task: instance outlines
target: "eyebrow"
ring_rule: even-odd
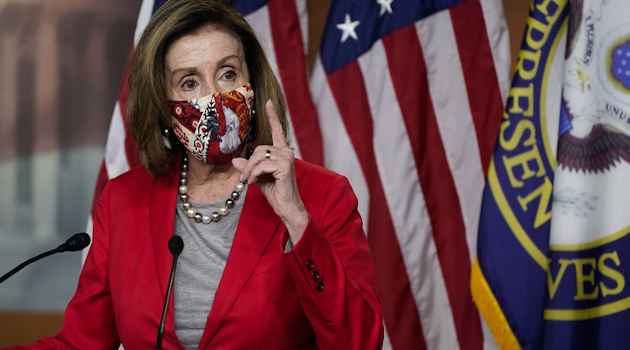
[[[171,74],[171,80],[172,82],[173,78],[177,73],[184,72],[189,73],[185,75],[187,75],[191,73],[195,73],[198,72],[197,68],[195,67],[185,67],[181,68],[178,68],[172,71]],[[234,54],[225,57],[218,61],[217,66],[217,67],[221,67],[222,66],[228,61],[235,58],[236,59],[240,61],[241,56]]]

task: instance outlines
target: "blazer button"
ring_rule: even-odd
[[[312,260],[308,260],[307,262],[306,260],[306,267],[309,271],[312,270],[313,270],[314,266],[314,262]]]
[[[319,292],[322,292],[324,289],[324,285],[323,281],[321,281],[317,283],[316,288]]]
[[[318,271],[316,269],[314,272],[313,270],[312,277],[313,281],[318,281],[320,279],[320,275]]]

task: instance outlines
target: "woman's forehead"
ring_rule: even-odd
[[[167,68],[171,71],[183,67],[196,67],[200,65],[214,65],[231,58],[243,58],[243,50],[242,45],[238,37],[231,32],[214,26],[206,26],[199,30],[184,36],[175,41],[170,47],[166,55]]]

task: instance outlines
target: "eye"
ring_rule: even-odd
[[[197,86],[197,82],[193,79],[187,79],[182,83],[181,88],[186,91],[194,90]]]
[[[222,77],[224,80],[231,81],[236,79],[236,72],[233,70],[229,70],[225,72]]]

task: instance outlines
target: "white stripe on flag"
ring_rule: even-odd
[[[360,57],[358,61],[364,78],[374,125],[374,151],[381,180],[401,251],[420,318],[426,343],[429,348],[452,349],[459,349],[455,328],[448,296],[432,232],[431,223],[420,184],[412,148],[390,74],[383,42],[378,40],[369,52]]]
[[[503,103],[505,104],[507,98],[510,85],[510,78],[511,60],[509,40],[509,34],[503,11],[503,3],[498,0],[480,0],[480,4],[482,8],[486,29],[486,33],[488,37],[492,54]]]
[[[261,45],[265,51],[268,60],[276,77],[279,77],[278,65],[276,59],[275,49],[273,44],[273,40],[271,30],[268,6],[266,5],[247,15],[245,18],[250,25],[251,25],[255,32]]]
[[[476,253],[477,232],[481,199],[485,182],[474,123],[471,114],[467,91],[454,32],[449,11],[443,11],[416,23],[416,29],[421,42],[427,68],[427,73],[431,98],[449,166],[457,191],[466,230],[466,238],[471,262]]]
[[[385,329],[383,343],[381,350],[393,350],[393,348],[391,344],[391,341],[387,332],[386,329],[384,322],[383,321],[384,329]]]
[[[111,179],[129,170],[130,167],[127,158],[125,148],[125,141],[126,133],[119,103],[117,101],[110,125],[105,151],[105,162],[108,178]]]
[[[273,39],[270,25],[269,10],[267,5],[266,5],[247,15],[245,18],[255,31],[259,41],[265,52],[270,65],[274,73],[280,84],[281,84],[279,68],[277,62]],[[294,152],[296,158],[301,158],[301,156],[295,135],[292,125],[290,114],[287,107],[287,114],[288,132],[287,139]],[[283,87],[283,93],[286,95]]]
[[[363,220],[363,230],[367,232],[369,216],[369,203],[370,197],[368,187],[362,172],[358,157],[348,135],[327,80],[320,58],[318,57],[314,68],[314,72],[311,81],[311,92],[317,108],[323,142],[325,166],[334,171],[347,177],[358,199],[358,208]]]
[[[296,0],[296,6],[300,23],[302,37],[302,41],[304,46],[304,54],[307,55],[308,53],[308,45],[309,41],[308,37],[309,29],[309,21],[307,9],[307,5],[305,0]]]
[[[135,31],[134,36],[134,47],[138,41],[150,19],[151,19],[154,5],[154,0],[143,0],[141,6],[139,13]]]

